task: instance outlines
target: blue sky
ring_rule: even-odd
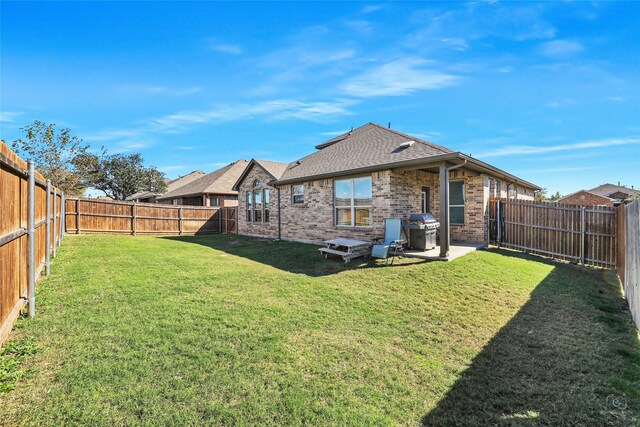
[[[287,3],[15,2],[1,2],[0,137],[9,142],[20,136],[19,128],[37,119],[69,128],[96,149],[103,145],[111,152],[141,152],[146,160],[173,177],[198,169],[210,171],[238,159],[254,157],[287,162],[312,152],[314,146],[344,131],[371,121],[386,125],[479,158],[544,187],[564,194],[608,182],[640,186],[640,25],[640,2],[592,3],[580,2],[514,3],[489,2],[381,3]]]

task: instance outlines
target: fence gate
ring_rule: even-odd
[[[616,216],[614,207],[585,207],[549,202],[497,199],[492,198],[489,203],[489,236],[491,243],[502,246],[578,263],[608,268],[614,268],[616,264]]]

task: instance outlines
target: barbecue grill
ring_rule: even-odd
[[[440,224],[433,217],[430,213],[416,213],[410,214],[409,223],[405,226],[409,231],[410,248],[424,251],[436,248],[436,232]]]

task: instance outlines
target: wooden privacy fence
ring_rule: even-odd
[[[35,315],[35,283],[44,268],[45,275],[49,273],[51,255],[55,256],[64,233],[64,224],[61,220],[64,216],[64,194],[49,184],[39,172],[35,171],[31,162],[27,163],[13,152],[4,142],[0,141],[0,323],[0,347],[6,339],[24,304],[29,301],[29,316]]]
[[[491,199],[489,209],[490,241],[497,245],[587,265],[609,268],[614,268],[616,264],[616,213],[613,207],[585,207],[548,202],[539,202],[519,200]]]
[[[627,205],[622,205],[616,208],[617,224],[618,245],[616,269],[623,286],[624,292],[629,304],[630,310],[637,327],[640,329],[640,230],[640,198]]]
[[[65,212],[67,233],[89,233],[140,234],[176,234],[191,233],[200,234],[235,233],[237,229],[237,207],[207,207],[183,206],[143,203],[134,203],[95,199],[67,198]]]

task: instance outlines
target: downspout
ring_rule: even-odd
[[[276,187],[277,189],[278,209],[278,240],[281,240],[281,202],[280,187]]]

